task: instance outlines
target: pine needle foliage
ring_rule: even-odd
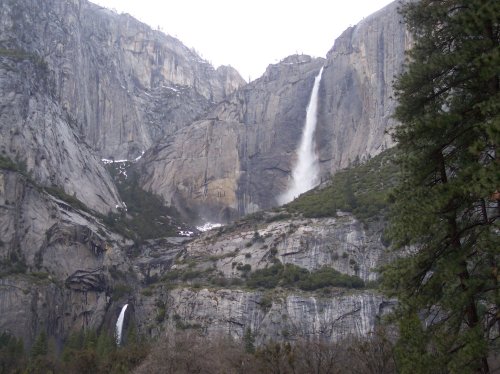
[[[398,103],[395,116],[401,123],[394,131],[394,137],[399,145],[396,159],[402,171],[401,180],[394,192],[390,233],[394,249],[400,252],[398,258],[383,270],[383,286],[387,293],[399,299],[399,307],[395,314],[401,333],[397,351],[401,373],[489,373],[495,370],[494,357],[499,354],[500,314],[500,297],[498,264],[500,259],[499,197],[500,175],[498,148],[500,139],[500,2],[496,0],[422,0],[406,2],[401,9],[414,41],[409,57],[406,72],[399,77],[395,85]]]

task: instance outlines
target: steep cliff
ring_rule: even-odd
[[[120,199],[113,183],[100,161],[76,133],[73,127],[74,124],[54,100],[54,90],[47,65],[36,55],[13,49],[0,49],[0,150],[1,154],[17,162],[39,184],[46,187],[56,187],[64,190],[66,194],[74,196],[96,211],[103,213],[116,210],[116,206],[121,206]]]
[[[140,256],[135,262],[141,281],[150,284],[133,298],[137,324],[152,336],[169,329],[198,329],[209,335],[228,334],[241,339],[247,328],[251,329],[258,344],[273,340],[292,340],[311,337],[326,341],[337,341],[352,335],[362,336],[373,330],[379,318],[389,310],[394,303],[372,290],[344,287],[328,287],[304,286],[294,281],[296,275],[282,278],[275,284],[279,273],[269,273],[259,281],[259,287],[252,286],[259,269],[263,271],[285,264],[295,265],[313,274],[333,268],[343,274],[360,277],[368,283],[377,279],[376,269],[386,260],[382,240],[383,225],[376,220],[362,223],[349,213],[339,213],[337,218],[305,219],[298,216],[286,218],[284,212],[266,212],[225,227],[212,230],[185,244],[165,243]]]
[[[256,338],[256,344],[267,343],[271,341],[289,341],[314,338],[323,341],[335,342],[353,336],[364,336],[373,331],[379,317],[389,310],[391,304],[373,292],[338,293],[325,296],[293,294],[285,292],[275,295],[271,305],[267,304],[265,293],[257,291],[246,291],[234,289],[195,289],[183,288],[171,291],[165,295],[164,307],[168,310],[164,323],[151,325],[156,316],[158,302],[144,296],[139,301],[138,310],[148,309],[154,311],[148,321],[150,325],[150,333],[154,335],[165,329],[192,329],[199,330],[210,336],[229,335],[238,340],[242,339],[246,330],[250,329]]]
[[[65,338],[71,331],[83,328],[97,329],[114,319],[115,305],[125,291],[136,285],[125,251],[134,246],[132,242],[110,231],[101,223],[107,214],[124,208],[113,181],[97,156],[135,157],[154,140],[193,120],[244,82],[234,69],[227,67],[216,70],[176,40],[149,28],[129,16],[119,15],[84,1],[8,1],[0,2],[0,318],[0,330],[22,337],[28,348],[41,331],[57,338]]]
[[[42,330],[55,338],[62,338],[83,327],[96,329],[102,325],[105,315],[111,304],[110,296],[120,280],[114,280],[110,270],[125,272],[128,268],[127,261],[121,249],[130,245],[119,236],[110,232],[91,215],[83,210],[71,199],[64,200],[51,194],[17,171],[1,170],[0,178],[0,331],[6,331],[22,338],[28,347]]]
[[[316,138],[324,176],[358,159],[365,159],[392,145],[383,131],[393,124],[389,118],[393,105],[389,77],[400,69],[408,41],[394,4],[367,19],[340,37],[326,60],[296,55],[270,66],[262,77],[246,86],[236,70],[226,66],[216,70],[175,39],[147,27],[127,15],[119,15],[82,0],[4,0],[0,5],[0,329],[23,337],[28,346],[41,330],[61,339],[78,328],[112,330],[122,304],[130,303],[127,318],[133,320],[141,332],[156,335],[170,328],[198,328],[210,333],[227,332],[239,338],[249,326],[259,341],[312,336],[334,341],[350,334],[367,334],[391,303],[367,287],[377,278],[376,269],[384,260],[383,221],[362,222],[352,214],[336,211],[327,218],[310,219],[284,211],[266,212],[195,238],[169,238],[132,243],[102,224],[116,225],[116,215],[105,215],[124,206],[100,157],[133,158],[148,150],[135,166],[143,186],[183,210],[186,216],[226,221],[276,205],[276,197],[286,189],[301,134],[313,82],[321,67],[325,67],[320,88],[320,113]],[[308,284],[272,279],[272,287],[250,284],[260,273],[274,269],[295,271],[298,277],[326,276],[328,285],[310,289]],[[123,218],[133,215],[120,208]]]
[[[240,89],[234,95],[211,111],[205,118],[176,133],[150,153],[145,161],[144,187],[164,196],[167,200],[200,213],[205,219],[226,220],[278,205],[277,197],[287,189],[292,169],[296,161],[296,151],[301,135],[313,80],[323,64],[324,70],[319,90],[318,119],[314,143],[320,159],[321,179],[328,178],[331,174],[355,161],[365,160],[394,145],[387,131],[397,123],[391,118],[395,105],[392,86],[393,78],[402,71],[406,50],[411,42],[395,2],[345,31],[336,41],[326,60],[309,58],[305,56],[290,56],[278,64],[269,66],[263,77]]]
[[[167,133],[192,121],[203,113],[215,102],[220,101],[245,82],[234,69],[226,68],[218,71],[176,39],[154,30],[128,15],[120,15],[83,0],[62,1],[52,0],[42,2],[30,0],[15,1],[9,0],[0,4],[0,45],[4,48],[21,50],[37,54],[45,61],[54,81],[55,97],[86,141],[103,157],[134,158],[151,145],[153,141]]]
[[[323,176],[347,166],[353,162],[367,159],[394,145],[388,130],[397,124],[392,117],[396,103],[392,86],[394,78],[402,72],[405,58],[405,52],[411,44],[411,40],[402,17],[398,12],[398,2],[396,1],[364,19],[358,24],[346,30],[335,42],[334,46],[328,53],[319,94],[320,100],[316,138]]]
[[[285,189],[300,138],[313,81],[324,61],[301,55],[288,57],[278,64],[270,66],[261,78],[240,89],[233,95],[210,111],[205,118],[179,130],[146,154],[139,167],[145,174],[143,181],[144,188],[161,195],[169,202],[196,212],[206,219],[226,221],[276,204],[275,197]]]

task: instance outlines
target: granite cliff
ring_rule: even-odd
[[[371,289],[329,288],[307,291],[285,287],[269,287],[249,289],[245,279],[252,279],[251,273],[257,270],[271,268],[277,264],[291,264],[314,273],[327,267],[364,280],[366,284],[377,279],[376,268],[384,262],[384,246],[381,241],[382,227],[377,221],[364,225],[349,213],[341,214],[337,218],[309,219],[294,217],[282,219],[280,213],[269,212],[255,220],[240,221],[228,227],[212,230],[181,246],[158,247],[135,261],[139,278],[150,285],[130,299],[134,305],[137,324],[154,336],[176,328],[200,330],[210,335],[225,334],[241,339],[249,327],[260,344],[272,339],[291,340],[313,336],[325,341],[338,341],[351,335],[362,336],[373,330],[379,319],[393,306],[393,301],[383,297]]]
[[[121,249],[132,244],[109,230],[91,214],[75,204],[75,200],[64,200],[42,188],[27,177],[13,170],[1,170],[0,175],[0,231],[1,237],[0,254],[0,331],[6,331],[22,338],[28,347],[41,331],[60,339],[81,328],[100,328],[110,302],[110,292],[116,283],[110,274],[110,270],[126,272],[128,268],[127,261]]]
[[[100,158],[135,158],[156,140],[192,121],[244,83],[238,73],[230,67],[215,69],[176,39],[154,30],[127,15],[120,15],[85,1],[9,1],[0,2],[0,222],[0,276],[2,284],[0,295],[0,329],[22,337],[28,347],[42,330],[59,339],[80,328],[100,328],[113,303],[112,291],[134,284],[125,252],[133,243],[109,230],[103,223],[108,214],[127,210],[113,181]]]
[[[396,124],[391,117],[395,104],[392,87],[393,78],[402,71],[405,54],[410,42],[405,26],[394,2],[343,33],[336,41],[326,60],[293,55],[275,65],[271,65],[262,77],[239,90],[227,100],[221,103],[204,118],[181,130],[161,143],[148,154],[143,164],[146,171],[143,181],[144,188],[164,196],[166,200],[186,207],[207,219],[223,221],[277,205],[277,197],[286,190],[296,158],[295,152],[300,140],[313,81],[323,65],[324,71],[320,85],[316,146],[320,158],[321,178],[326,179],[334,172],[354,162],[367,159],[394,145],[387,131]]]
[[[202,115],[212,104],[220,101],[245,82],[233,68],[225,67],[217,70],[176,39],[155,30],[125,14],[120,15],[84,0],[60,1],[8,0],[0,4],[0,43],[3,48],[20,50],[35,54],[46,63],[53,81],[55,97],[85,141],[102,157],[135,158],[156,140]]]
[[[324,59],[313,59],[308,56],[290,56],[278,64],[270,66],[262,77],[244,87],[210,111],[206,117],[180,130],[146,154],[139,167],[144,168],[143,187],[163,196],[168,201],[196,212],[206,220],[227,221],[257,210],[275,205],[275,196],[286,187],[291,162],[301,134],[305,113],[314,79],[323,63]]]
[[[332,49],[328,52],[323,75],[323,83],[320,88],[319,114],[316,137],[323,175],[328,175],[348,166],[353,162],[368,159],[395,145],[390,136],[390,129],[397,124],[392,117],[396,103],[392,86],[395,77],[402,73],[405,59],[405,52],[411,46],[411,37],[398,10],[399,3],[395,1],[384,8],[364,19],[358,24],[346,30],[336,41]]]
[[[112,334],[116,318],[125,302],[130,304],[125,321],[134,321],[140,332],[154,336],[174,328],[194,328],[210,334],[224,331],[238,338],[250,327],[259,343],[274,339],[290,340],[311,335],[332,341],[352,334],[363,335],[370,331],[392,303],[368,287],[376,278],[376,267],[384,262],[383,221],[362,222],[351,213],[336,212],[325,218],[310,218],[281,211],[258,212],[276,205],[276,197],[286,189],[294,163],[314,77],[325,67],[320,88],[320,112],[316,139],[324,177],[355,160],[368,159],[391,145],[384,131],[393,124],[389,118],[392,107],[390,80],[401,68],[408,40],[394,4],[371,16],[339,38],[326,60],[302,55],[290,56],[269,67],[263,76],[247,85],[232,67],[214,68],[178,41],[125,15],[119,15],[83,0],[7,0],[0,2],[0,330],[22,337],[28,347],[42,330],[59,340],[80,329],[102,329]],[[183,237],[133,241],[116,227],[119,218],[130,217],[114,182],[100,158],[135,158],[147,151],[134,168],[144,189],[154,192],[188,216],[229,222],[255,211],[254,216],[215,231]],[[290,269],[303,275],[323,272],[356,286],[334,284],[322,290],[279,286],[264,289],[248,284],[254,274],[267,269]]]

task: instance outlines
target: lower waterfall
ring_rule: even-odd
[[[125,304],[122,308],[116,323],[116,344],[119,345],[121,344],[122,336],[123,323],[124,323],[125,312],[128,306],[128,304]]]
[[[297,162],[292,171],[292,178],[291,183],[287,191],[280,195],[277,200],[280,205],[288,203],[301,194],[313,188],[318,184],[319,174],[319,161],[315,149],[315,144],[314,135],[316,127],[317,115],[318,93],[323,69],[322,67],[315,79],[306,113],[306,119],[300,145],[297,151]]]

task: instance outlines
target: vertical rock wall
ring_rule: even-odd
[[[397,123],[391,118],[396,104],[392,85],[395,77],[403,71],[405,52],[409,47],[411,41],[402,18],[398,11],[398,2],[396,1],[364,19],[358,24],[346,30],[337,40],[327,56],[320,92],[319,116],[316,136],[323,174],[330,174],[356,161],[363,161],[395,145],[387,131]]]

